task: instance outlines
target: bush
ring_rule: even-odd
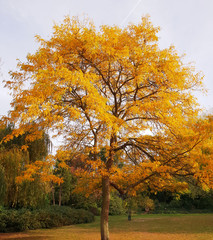
[[[100,216],[101,214],[101,208],[97,207],[90,207],[88,210],[93,214],[96,216]]]
[[[100,216],[101,210],[100,208],[101,204],[101,198],[102,197],[93,195],[94,196],[87,197],[78,193],[72,193],[72,194],[68,203],[67,202],[67,206],[70,206],[71,208],[78,209],[83,209],[87,210],[91,212],[96,216]]]
[[[118,195],[112,194],[110,198],[109,214],[110,215],[120,215],[125,213],[125,210],[123,206],[123,202],[122,199],[117,196]]]
[[[24,218],[20,215],[18,211],[14,210],[9,210],[11,211],[2,211],[0,217],[0,231],[3,232],[15,232],[24,231],[26,228],[26,223]]]
[[[0,215],[0,232],[16,232],[23,231],[31,229],[45,228],[49,228],[75,224],[84,223],[88,223],[94,221],[94,215],[90,212],[80,209],[72,209],[69,207],[65,207],[54,206],[47,208],[38,210],[30,211],[25,209],[17,210],[2,210],[1,208]]]
[[[154,201],[147,196],[143,199],[142,205],[146,213],[148,213],[150,211],[154,210],[155,206],[155,205]]]

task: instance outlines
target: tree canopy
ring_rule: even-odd
[[[125,28],[103,25],[98,30],[88,18],[81,21],[76,17],[66,17],[62,24],[54,26],[53,35],[46,41],[39,36],[35,36],[41,47],[33,54],[28,54],[26,62],[19,62],[17,71],[11,72],[11,78],[5,85],[13,91],[13,100],[9,120],[15,123],[16,129],[3,140],[8,141],[15,136],[28,132],[27,140],[32,141],[40,136],[41,130],[51,129],[55,134],[64,136],[64,143],[57,155],[58,159],[62,161],[77,159],[83,163],[83,167],[76,169],[77,173],[82,176],[82,188],[86,187],[87,191],[92,190],[101,186],[103,195],[101,223],[102,240],[109,239],[108,232],[108,219],[110,186],[115,188],[122,195],[133,194],[138,188],[155,190],[164,189],[184,189],[188,186],[182,176],[194,176],[198,179],[199,165],[199,151],[197,147],[204,137],[201,133],[203,129],[198,120],[198,106],[193,95],[193,90],[202,89],[202,73],[196,73],[192,66],[184,63],[182,58],[177,53],[174,47],[159,49],[157,35],[159,28],[154,27],[148,17],[143,17],[139,24],[130,24]]]

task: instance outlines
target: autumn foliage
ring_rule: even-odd
[[[193,177],[198,181],[200,177],[200,150],[198,146],[207,136],[205,124],[198,121],[198,114],[199,110],[192,90],[202,89],[202,74],[196,72],[192,66],[185,64],[174,48],[159,49],[157,33],[160,29],[153,26],[148,17],[144,17],[139,24],[130,24],[125,28],[104,25],[97,29],[91,21],[87,19],[81,21],[77,18],[66,17],[61,25],[55,25],[53,33],[49,41],[36,36],[40,46],[34,54],[28,54],[26,63],[18,62],[18,71],[11,72],[11,78],[5,85],[13,91],[13,100],[10,115],[10,121],[15,122],[16,128],[12,134],[5,138],[5,142],[27,131],[29,141],[39,138],[40,130],[50,129],[57,135],[64,136],[64,142],[57,154],[56,158],[60,160],[62,165],[69,160],[73,161],[77,160],[82,163],[75,171],[81,180],[78,186],[79,190],[85,189],[89,192],[102,188],[103,197],[102,210],[102,239],[109,239],[107,231],[109,196],[111,186],[123,196],[134,195],[139,190],[150,190],[154,192],[160,190],[183,190],[187,188],[187,178]],[[38,169],[35,164],[30,169]]]

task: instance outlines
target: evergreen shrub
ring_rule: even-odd
[[[47,228],[58,227],[68,225],[84,223],[89,223],[94,221],[94,216],[91,212],[81,209],[71,209],[70,207],[58,206],[52,206],[50,207],[31,211],[26,209],[15,210],[11,210],[1,209],[0,212],[0,232],[18,232],[27,230],[32,229]]]

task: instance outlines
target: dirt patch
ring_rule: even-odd
[[[1,240],[6,239],[18,239],[30,237],[28,234],[22,233],[0,233],[0,238]]]

